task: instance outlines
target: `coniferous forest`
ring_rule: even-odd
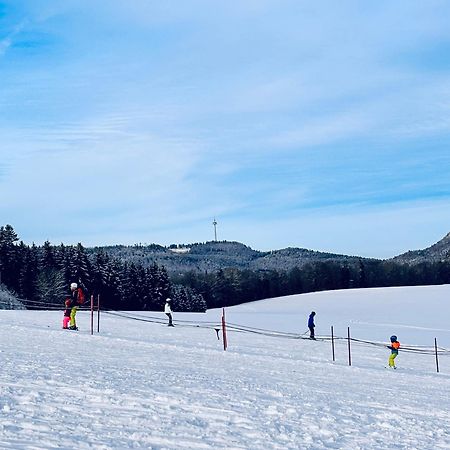
[[[424,261],[417,264],[408,264],[391,260],[382,260],[351,257],[334,260],[313,261],[287,269],[254,270],[232,267],[227,267],[209,271],[203,270],[168,271],[165,266],[154,262],[144,265],[126,258],[115,257],[100,247],[94,250],[85,248],[80,244],[73,246],[61,244],[56,246],[46,242],[41,246],[24,244],[11,225],[0,226],[0,283],[22,300],[23,304],[30,309],[44,309],[50,307],[61,307],[71,281],[80,283],[88,295],[100,295],[103,308],[118,310],[162,310],[165,299],[171,297],[175,311],[204,311],[210,308],[228,306],[265,298],[324,290],[411,285],[426,285],[450,283],[450,260]]]
[[[147,268],[131,263],[123,262],[111,258],[100,250],[93,256],[88,256],[85,248],[80,243],[76,246],[53,246],[46,242],[40,247],[35,245],[29,246],[20,241],[12,226],[8,225],[0,228],[0,280],[2,284],[15,293],[28,309],[44,309],[48,307],[62,305],[71,282],[77,282],[83,287],[87,295],[101,295],[102,308],[121,310],[161,310],[167,297],[172,296],[175,311],[206,311],[206,303],[202,296],[190,288],[173,284],[170,280],[165,268],[154,264]]]

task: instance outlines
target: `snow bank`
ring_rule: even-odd
[[[8,290],[2,285],[0,285],[0,309],[25,309],[24,305],[21,302],[18,298],[17,298]]]

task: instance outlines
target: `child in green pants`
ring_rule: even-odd
[[[390,337],[391,345],[387,347],[391,350],[391,354],[389,358],[389,367],[396,369],[395,362],[395,358],[397,357],[400,345],[400,342],[398,342],[397,338],[398,337],[394,335]]]

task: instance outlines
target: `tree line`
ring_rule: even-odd
[[[261,299],[326,290],[379,287],[450,284],[450,261],[434,262],[427,262],[411,265],[390,261],[365,259],[361,258],[356,260],[329,261],[311,262],[299,267],[295,267],[289,270],[277,270],[256,271],[237,269],[232,268],[219,270],[213,273],[191,271],[174,277],[176,283],[192,288],[203,296],[209,308],[228,306]]]
[[[189,287],[175,284],[171,281],[165,268],[156,264],[146,267],[110,257],[100,249],[92,255],[88,255],[85,248],[80,244],[73,246],[60,245],[55,247],[46,241],[43,246],[26,245],[21,241],[11,225],[0,226],[0,283],[15,293],[28,309],[44,309],[55,306],[61,306],[68,292],[70,283],[77,282],[83,287],[88,295],[100,295],[103,308],[118,310],[162,310],[166,298],[171,296],[174,309],[180,311],[205,311],[207,306],[203,297]]]
[[[229,268],[212,271],[191,271],[169,274],[164,266],[153,263],[147,267],[110,256],[100,248],[88,252],[80,243],[76,246],[54,246],[46,241],[43,246],[25,245],[18,237],[12,226],[0,226],[0,282],[22,298],[26,307],[38,309],[50,306],[61,306],[71,282],[81,283],[89,295],[99,294],[104,308],[120,310],[162,310],[165,299],[170,296],[173,301],[173,309],[177,311],[204,311],[208,308],[223,307],[266,298],[326,290],[375,287],[443,284],[450,283],[450,261],[427,262],[411,265],[397,262],[371,259],[344,259],[337,261],[317,261],[287,270],[256,270]]]

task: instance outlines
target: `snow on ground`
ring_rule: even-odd
[[[213,328],[185,327],[181,320],[204,322],[220,320],[221,310],[212,310],[204,314],[174,314],[176,328],[103,314],[100,334],[89,335],[89,312],[79,311],[79,333],[60,329],[62,312],[0,311],[0,449],[7,449],[210,449],[450,449],[450,355],[440,357],[441,373],[436,373],[434,356],[402,352],[397,359],[398,371],[385,368],[389,352],[386,348],[354,343],[352,347],[352,367],[348,366],[346,341],[336,343],[336,362],[332,361],[330,342],[267,336],[250,333],[229,332],[229,349],[224,352]],[[303,334],[310,310],[316,310],[317,335],[329,335],[329,326],[334,325],[336,335],[345,336],[349,325],[354,337],[386,342],[391,334],[397,334],[402,344],[431,346],[436,336],[441,347],[450,347],[450,286],[435,286],[323,292],[268,300],[227,308],[226,317],[229,323]],[[159,313],[145,313],[149,317],[166,317]]]

